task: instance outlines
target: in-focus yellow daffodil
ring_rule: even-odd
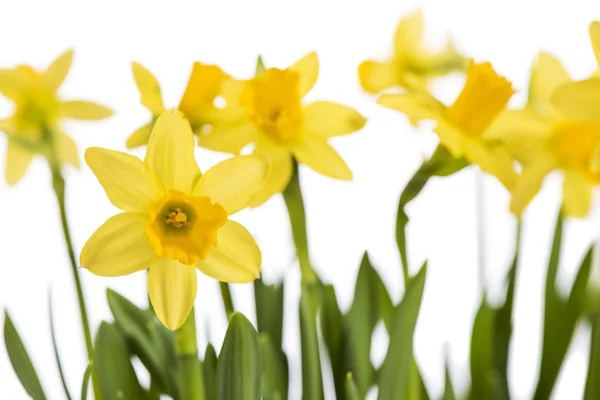
[[[302,98],[312,89],[318,77],[319,65],[316,53],[312,52],[307,55],[288,68],[283,70],[274,68],[266,70],[263,74],[247,81],[229,81],[224,85],[222,94],[227,104],[223,111],[223,118],[214,125],[211,133],[199,137],[199,145],[213,150],[237,154],[249,143],[255,143],[254,154],[267,157],[271,160],[271,173],[252,205],[257,206],[263,203],[276,193],[283,191],[287,185],[292,174],[292,157],[319,173],[336,179],[352,180],[352,173],[344,161],[328,142],[329,137],[345,135],[361,129],[367,121],[358,112],[346,106],[330,101],[316,101],[307,105],[302,105]]]
[[[515,185],[516,175],[512,158],[503,144],[497,138],[488,136],[488,128],[499,114],[503,111],[514,92],[511,83],[496,74],[490,63],[472,64],[468,71],[464,87],[452,106],[447,107],[425,92],[394,94],[383,94],[378,101],[382,105],[402,112],[414,120],[429,119],[437,122],[435,129],[441,144],[456,158],[464,157],[469,162],[477,165],[483,170],[495,176],[509,190]]]
[[[423,14],[420,10],[400,20],[395,33],[392,57],[385,62],[369,60],[362,62],[358,69],[361,85],[367,92],[375,94],[392,87],[399,87],[410,90],[415,87],[425,87],[428,81],[432,78],[444,75],[453,71],[466,69],[468,65],[467,59],[458,53],[450,42],[442,50],[432,51],[424,46],[424,27]]]
[[[194,159],[194,138],[189,124],[179,111],[169,109],[159,116],[154,126],[144,161],[125,153],[92,147],[85,152],[86,161],[103,187],[110,201],[124,212],[110,218],[89,239],[82,250],[80,260],[82,266],[97,275],[110,277],[129,274],[149,268],[148,287],[150,299],[158,317],[167,328],[176,329],[182,325],[192,308],[196,293],[196,268],[219,281],[238,283],[254,281],[260,274],[261,252],[249,232],[240,224],[227,218],[249,205],[268,173],[268,161],[262,157],[252,156],[233,157],[214,166],[202,175]]]
[[[544,179],[552,170],[560,170],[564,173],[563,194],[563,210],[567,216],[584,217],[588,212],[591,203],[593,186],[600,183],[600,165],[598,156],[600,152],[600,123],[584,122],[568,117],[550,103],[555,91],[571,81],[569,75],[559,61],[548,53],[540,53],[532,69],[530,84],[528,106],[522,110],[510,110],[499,117],[490,129],[490,134],[504,140],[522,166],[522,173],[512,191],[511,212],[520,215],[540,189]]]
[[[578,120],[595,123],[600,123],[600,68],[591,77],[591,78],[576,82],[570,82],[557,88],[553,94],[551,101],[553,105],[565,115]],[[590,24],[589,33],[593,50],[595,56],[599,67],[600,67],[600,21],[594,21]]]
[[[69,50],[57,58],[45,71],[39,72],[29,66],[22,65],[14,68],[0,70],[0,93],[15,103],[15,111],[13,115],[0,121],[0,130],[4,131],[8,137],[6,164],[6,178],[9,185],[15,185],[26,172],[33,157],[37,154],[57,157],[59,164],[67,163],[79,168],[79,159],[76,146],[72,139],[61,131],[59,123],[64,118],[83,120],[97,120],[106,118],[113,114],[109,108],[91,102],[80,100],[63,101],[57,96],[57,91],[66,77],[72,63],[73,51]]]
[[[199,134],[211,126],[220,110],[215,106],[215,101],[221,92],[223,84],[229,77],[217,65],[206,65],[199,62],[195,62],[186,88],[179,105],[178,109],[184,113],[190,124],[194,133]],[[140,64],[133,62],[132,68],[135,81],[141,96],[141,103],[153,114],[150,122],[136,130],[128,139],[126,145],[129,148],[139,147],[147,144],[153,126],[157,118],[165,109],[159,84],[157,80],[151,72]]]

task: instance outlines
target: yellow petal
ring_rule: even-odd
[[[451,153],[453,157],[458,158],[462,157],[464,154],[464,146],[465,140],[464,136],[453,124],[449,122],[444,120],[440,120],[436,127],[433,129],[438,136],[442,145]]]
[[[245,283],[253,281],[259,277],[262,260],[261,252],[251,234],[240,224],[229,219],[226,224],[218,230],[218,245],[211,249],[206,259],[196,264],[197,268],[205,274],[213,278],[223,282],[238,283]]]
[[[80,257],[80,265],[98,276],[113,277],[127,275],[139,271],[147,269],[152,263],[155,256],[155,252],[148,242],[145,228],[149,221],[143,215],[131,213],[121,213],[110,218],[94,232],[83,247]]]
[[[313,87],[317,81],[319,70],[319,64],[317,54],[313,51],[305,56],[290,67],[289,69],[298,73],[300,78],[299,87],[299,93],[301,98],[307,94]]]
[[[80,166],[79,154],[75,143],[69,136],[62,132],[58,131],[55,137],[58,155],[59,162],[62,164],[66,163],[70,164],[76,168],[79,168]]]
[[[593,78],[582,81],[569,83],[558,88],[551,94],[551,103],[562,113],[572,118],[583,121],[596,123],[600,123],[600,114],[598,111],[600,108],[600,78]]]
[[[468,140],[464,142],[465,156],[470,162],[476,164],[484,171],[489,173],[494,176],[510,191],[516,183],[517,175],[514,169],[514,163],[508,152],[502,146],[492,145],[487,145],[475,140]]]
[[[271,144],[266,140],[262,140],[257,145],[253,153],[254,155],[266,157],[270,160],[270,170],[265,181],[257,193],[250,206],[255,207],[260,206],[275,194],[282,192],[287,186],[292,175],[292,158],[289,152],[285,149]]]
[[[589,33],[594,53],[596,59],[598,64],[600,65],[600,21],[593,21],[590,25],[589,29]]]
[[[556,112],[550,102],[550,98],[555,89],[571,81],[567,72],[558,60],[553,56],[544,52],[540,52],[532,68],[529,90],[529,95],[528,104],[534,108],[538,112],[542,115],[546,115],[553,116]]]
[[[200,172],[194,157],[194,140],[192,131],[188,122],[180,111],[174,110],[167,110],[159,116],[153,128],[148,145],[145,161],[146,165],[155,175],[165,191],[176,190],[189,193],[200,176]]]
[[[566,170],[563,186],[563,208],[566,215],[581,218],[586,216],[590,207],[592,199],[592,184],[586,180],[585,176],[578,171],[572,170]]]
[[[58,89],[68,74],[72,63],[73,55],[73,50],[71,49],[61,55],[55,60],[52,63],[43,74],[46,85],[50,90],[55,91]]]
[[[442,116],[443,108],[432,99],[428,99],[426,96],[422,96],[411,94],[382,94],[376,102],[384,106],[401,112],[407,115],[412,120],[418,121],[423,119],[430,120],[440,120]]]
[[[358,68],[358,71],[360,83],[363,89],[369,93],[375,94],[389,88],[400,84],[398,73],[396,66],[393,62],[380,62],[368,60],[361,63]]]
[[[158,115],[164,111],[165,109],[162,98],[161,90],[158,82],[152,73],[147,69],[138,63],[134,62],[132,65],[132,69],[135,81],[141,96],[140,103],[151,111],[153,115]]]
[[[362,128],[366,124],[366,119],[360,114],[352,108],[330,101],[316,101],[303,108],[304,130],[323,137],[328,137],[344,135],[354,132]]]
[[[521,174],[518,178],[515,186],[511,193],[511,199],[510,208],[511,212],[518,216],[523,212],[541,188],[545,176],[555,168],[555,162],[551,158],[545,157],[544,158],[540,158],[529,164],[524,166]]]
[[[256,139],[257,133],[255,126],[248,119],[244,118],[233,122],[219,121],[214,124],[210,133],[206,134],[198,133],[198,145],[211,150],[235,154],[239,154],[244,147]]]
[[[299,143],[293,146],[292,150],[294,155],[299,162],[308,166],[317,172],[336,179],[345,180],[352,180],[352,173],[345,162],[337,152],[327,143],[326,139],[308,134],[306,134]]]
[[[126,146],[129,150],[130,149],[142,146],[147,145],[150,137],[151,131],[154,124],[151,122],[139,128],[127,139]]]
[[[148,290],[151,302],[158,318],[166,327],[172,330],[176,330],[185,322],[193,307],[196,294],[197,285],[196,270],[193,266],[189,266],[169,258],[160,258],[151,265],[148,275]]]
[[[25,84],[25,80],[22,72],[16,69],[0,69],[0,93],[4,96],[10,99],[15,102],[19,101],[22,96],[23,86]]]
[[[394,39],[394,50],[396,55],[407,54],[414,54],[421,51],[422,42],[424,31],[424,20],[422,10],[418,10],[411,15],[405,17],[400,20],[397,26]]]
[[[202,114],[203,109],[208,108],[213,108],[213,103],[216,97],[220,94],[223,83],[228,76],[217,65],[206,65],[199,62],[195,62],[187,85],[178,108],[181,111],[190,119],[194,119],[199,118]]]
[[[88,148],[85,153],[85,159],[105,191],[112,204],[125,211],[138,212],[148,212],[151,208],[152,203],[161,198],[162,193],[156,181],[137,157],[125,153],[99,148]]]
[[[80,120],[101,120],[110,117],[114,112],[109,108],[99,104],[87,101],[79,100],[64,101],[60,104],[59,115],[66,118],[70,118]]]
[[[11,140],[9,140],[7,145],[6,162],[6,179],[8,184],[12,186],[19,182],[28,169],[30,163],[34,156],[34,153]]]
[[[254,197],[264,181],[269,171],[269,163],[267,159],[262,157],[247,155],[249,156],[237,156],[226,160],[217,164],[205,172],[196,185],[193,194],[196,196],[207,196],[214,202],[219,204],[231,215],[249,206]]]

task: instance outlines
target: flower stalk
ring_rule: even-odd
[[[198,351],[196,334],[195,315],[193,308],[188,317],[182,326],[175,331],[175,339],[176,351],[179,361],[182,373],[182,380],[184,392],[184,398],[191,400],[204,400],[204,385],[201,367],[198,357]]]

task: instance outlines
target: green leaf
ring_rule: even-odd
[[[447,359],[446,358],[445,365],[445,388],[442,400],[456,400],[456,398],[451,378],[449,368],[449,364]]]
[[[261,370],[260,347],[257,332],[243,314],[234,311],[231,317],[222,348],[217,361],[217,371],[216,375],[217,387],[217,400],[260,400]]]
[[[344,400],[346,395],[346,377],[348,370],[346,360],[346,348],[344,326],[345,322],[344,317],[340,311],[334,287],[331,285],[325,285],[323,291],[323,301],[320,314],[321,328],[324,343],[328,353],[332,370],[337,400]]]
[[[48,294],[49,315],[50,321],[50,326],[52,343],[56,362],[65,395],[68,400],[71,400],[72,398],[69,392],[60,357],[57,344],[54,323],[52,302],[51,289]]]
[[[101,324],[95,339],[94,350],[95,365],[98,372],[98,381],[103,400],[132,399],[144,399],[144,392],[140,386],[136,375],[130,360],[125,338],[115,326],[103,321]]]
[[[124,333],[130,352],[138,357],[148,370],[154,385],[159,387],[161,393],[165,393],[176,399],[182,398],[180,385],[177,379],[179,367],[174,340],[173,333],[156,320],[153,313],[139,308],[122,296],[108,288],[107,293],[108,304],[115,319],[116,326]]]
[[[591,335],[591,342],[589,356],[589,362],[584,395],[584,400],[593,400],[600,399],[600,307],[597,307],[593,314],[593,319]]]
[[[301,292],[299,308],[301,348],[302,360],[302,381],[303,391],[302,398],[305,400],[321,400],[324,398],[320,355],[317,328],[317,312],[320,306],[322,296],[320,283],[316,282],[308,282],[306,281],[301,283]]]
[[[92,365],[88,365],[84,372],[81,389],[81,400],[87,400],[88,391],[89,383],[92,371]]]
[[[425,263],[420,271],[409,283],[403,299],[396,309],[393,316],[388,351],[379,375],[379,399],[383,400],[404,398],[408,387],[413,359],[413,338],[421,303],[425,282],[427,267]]]
[[[205,387],[205,391],[206,399],[216,399],[216,381],[217,361],[217,357],[216,352],[213,346],[209,343],[206,348],[204,359],[202,364],[203,368],[204,381]]]
[[[260,77],[261,76],[265,73],[266,69],[266,68],[263,61],[262,56],[259,56],[257,60],[257,62],[255,74],[256,77]]]
[[[540,374],[534,397],[535,400],[544,400],[549,398],[568,349],[578,320],[585,310],[586,289],[591,267],[592,251],[588,251],[580,267],[568,299],[563,299],[556,287],[556,281],[560,257],[562,234],[562,216],[558,215],[548,268],[545,292],[544,328]]]
[[[256,279],[254,283],[255,302],[258,332],[268,334],[274,346],[278,348],[282,348],[283,324],[284,287],[283,282],[275,285],[267,285],[260,279]]]
[[[362,400],[363,397],[361,397],[358,388],[355,383],[353,379],[351,371],[346,374],[345,383],[345,393],[346,399],[351,400]]]
[[[284,352],[273,344],[267,334],[261,333],[259,336],[261,351],[261,364],[262,368],[261,387],[262,398],[265,400],[283,400],[288,398],[288,385],[289,375],[287,358]]]
[[[405,210],[406,205],[417,197],[431,177],[436,176],[442,177],[450,175],[460,170],[469,164],[464,158],[457,159],[453,158],[447,150],[439,144],[431,158],[423,163],[407,184],[401,195],[398,208],[396,224],[396,241],[405,270],[409,271],[406,241],[406,225],[410,222]]]
[[[471,360],[470,364],[472,385],[471,390],[471,399],[491,399],[494,392],[494,374],[493,351],[494,345],[493,341],[495,313],[493,309],[488,304],[484,296],[475,318],[471,342]]]
[[[5,311],[4,326],[4,338],[5,344],[10,361],[13,368],[22,385],[31,398],[35,400],[41,400],[46,398],[43,389],[31,360],[18,332],[13,324],[11,319],[7,311]]]

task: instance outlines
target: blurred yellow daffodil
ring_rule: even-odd
[[[15,185],[26,172],[33,157],[38,154],[48,157],[56,157],[59,164],[68,163],[79,168],[79,158],[75,143],[60,128],[60,121],[64,118],[84,120],[97,120],[109,117],[113,112],[108,108],[91,102],[80,100],[63,101],[57,96],[57,91],[66,77],[72,63],[73,51],[69,50],[57,58],[45,71],[39,72],[29,66],[21,65],[14,68],[0,70],[0,93],[15,103],[15,111],[13,115],[0,121],[0,130],[5,132],[8,137],[6,164],[6,178],[9,185]]]
[[[273,195],[284,190],[292,176],[292,157],[319,173],[336,179],[352,180],[352,173],[344,161],[328,142],[328,138],[352,133],[364,127],[366,119],[353,109],[331,101],[316,101],[307,105],[302,105],[302,99],[312,88],[316,82],[319,70],[317,53],[311,52],[290,67],[284,70],[272,68],[252,79],[245,81],[230,81],[224,84],[222,95],[226,101],[226,106],[223,110],[223,118],[214,125],[211,133],[199,136],[199,145],[213,150],[237,154],[249,143],[255,143],[254,154],[267,157],[271,160],[271,173],[252,205],[257,206],[263,203]]]
[[[195,62],[186,88],[178,108],[187,118],[195,134],[199,134],[214,122],[219,110],[215,105],[215,101],[221,92],[223,84],[229,77],[217,65],[206,65],[199,62]],[[139,147],[147,144],[154,124],[159,115],[165,110],[160,87],[158,81],[151,72],[140,64],[133,62],[132,68],[135,81],[141,96],[141,102],[152,114],[151,121],[138,129],[129,137],[126,143],[127,148]]]
[[[600,123],[600,68],[589,79],[576,82],[570,82],[557,88],[553,94],[551,100],[552,104],[565,115],[578,120],[595,123]],[[589,33],[593,50],[595,56],[599,67],[600,67],[600,21],[594,21],[590,24]]]
[[[455,159],[463,157],[469,162],[477,165],[483,170],[495,176],[509,190],[514,186],[516,178],[513,160],[504,145],[496,138],[488,136],[488,128],[499,114],[503,111],[514,92],[511,83],[496,74],[490,63],[472,64],[468,71],[464,87],[452,106],[447,107],[425,92],[394,94],[383,94],[378,101],[382,105],[402,112],[414,120],[429,119],[437,122],[435,129],[441,143]]]
[[[440,51],[431,51],[424,46],[424,28],[423,13],[419,10],[413,14],[401,19],[397,26],[394,39],[393,54],[391,58],[384,62],[368,60],[361,63],[358,70],[361,85],[367,92],[375,94],[392,87],[401,87],[409,90],[414,87],[425,87],[428,81],[432,78],[444,75],[453,71],[466,69],[468,65],[467,59],[458,53],[450,42]]]
[[[567,216],[584,217],[588,212],[591,203],[593,186],[600,182],[600,123],[584,122],[568,117],[552,105],[551,99],[556,91],[572,80],[559,61],[548,53],[540,53],[533,66],[531,75],[528,106],[522,110],[511,110],[500,116],[490,129],[493,136],[503,139],[522,165],[522,173],[512,191],[511,212],[520,215],[540,189],[544,179],[552,170],[560,170],[564,173],[563,194],[563,210]]]
[[[249,232],[242,225],[227,218],[249,205],[268,173],[269,165],[265,158],[254,156],[233,157],[214,166],[202,175],[194,158],[194,138],[189,124],[180,111],[168,110],[159,116],[153,129],[144,161],[125,153],[92,147],[85,152],[86,161],[103,187],[110,201],[124,212],[110,218],[89,239],[81,252],[80,261],[83,267],[100,276],[122,276],[149,268],[148,289],[151,301],[158,317],[166,327],[174,330],[181,326],[192,309],[196,293],[196,268],[219,281],[238,283],[254,281],[260,274],[261,252]]]

